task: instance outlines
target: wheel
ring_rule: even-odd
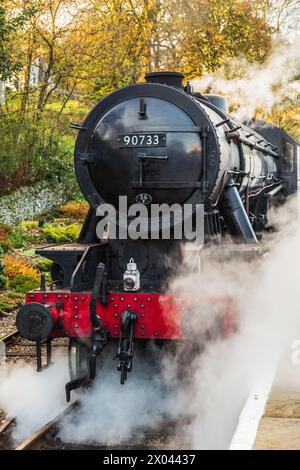
[[[83,375],[88,374],[89,366],[88,368],[89,360],[89,346],[85,340],[76,338],[70,338],[69,342],[68,353],[68,360],[70,379],[72,380],[78,377]]]

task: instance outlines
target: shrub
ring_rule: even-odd
[[[7,284],[7,280],[4,274],[0,274],[0,289],[4,289],[5,288]],[[1,264],[0,266],[0,271],[1,269]]]
[[[25,230],[32,229],[38,227],[38,221],[23,221],[20,223],[20,227]]]
[[[10,227],[7,226],[3,224],[0,224],[0,248],[4,251],[6,251],[10,249],[12,245],[11,242],[10,237],[11,231]]]
[[[37,289],[39,286],[39,280],[35,277],[28,275],[23,275],[19,274],[9,283],[11,288],[15,289],[17,292],[21,293],[25,293],[32,290]]]
[[[32,115],[25,116],[18,113],[10,113],[1,121],[0,132],[0,195],[8,194],[12,191],[21,186],[27,186],[38,180],[46,178],[60,177],[69,182],[70,192],[78,186],[73,169],[73,142],[71,136],[63,135],[70,132],[68,128],[69,124],[68,118],[57,120],[56,114],[49,113],[38,120],[34,120]]]
[[[23,248],[27,244],[35,243],[43,241],[43,236],[39,227],[37,221],[25,221],[27,222],[22,222],[12,230],[10,237],[11,243],[14,248]]]
[[[22,251],[22,256],[26,257],[27,258],[34,258],[36,257],[35,248],[31,248],[23,250]]]
[[[35,265],[39,271],[43,273],[52,271],[51,270],[51,269],[53,262],[47,259],[39,259],[39,258],[34,260]]]
[[[61,243],[68,242],[74,242],[78,237],[81,228],[79,224],[72,224],[66,227],[62,226],[56,226],[49,224],[45,224],[42,231],[48,241],[51,242]]]
[[[6,225],[1,223],[0,226],[0,240],[8,238],[11,232],[11,228]]]
[[[0,259],[0,289],[4,289],[2,288],[6,287],[6,279],[4,269],[4,265],[1,258]],[[4,254],[3,253],[2,249],[0,247],[0,255]]]
[[[4,291],[0,293],[0,310],[7,312],[13,311],[14,310],[19,306],[21,306],[24,302],[24,298],[23,294],[18,293],[15,291]]]
[[[22,229],[21,228],[17,228],[13,230],[10,236],[10,240],[13,247],[14,248],[21,248],[25,245],[26,241],[26,238],[24,233]]]
[[[10,240],[4,241],[5,240],[1,241],[0,240],[0,245],[1,249],[5,252],[9,251],[12,247],[11,241]]]
[[[75,201],[69,201],[69,202],[65,204],[58,207],[58,212],[64,216],[82,219],[86,216],[89,206],[87,202],[81,201],[83,202]]]
[[[5,270],[5,275],[11,280],[15,278],[16,276],[21,275],[32,277],[39,280],[40,274],[38,270],[34,268],[25,260],[19,257],[11,256],[7,255],[3,258]]]

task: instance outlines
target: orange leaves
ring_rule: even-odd
[[[6,255],[3,259],[5,270],[5,275],[11,280],[15,278],[16,276],[20,275],[29,276],[34,278],[39,279],[40,273],[34,268],[25,260],[16,256]]]
[[[61,214],[66,217],[70,217],[82,219],[87,215],[88,207],[89,207],[87,203],[85,202],[70,201],[65,204],[60,206],[58,210],[59,210],[60,214]]]

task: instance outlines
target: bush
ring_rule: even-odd
[[[7,284],[7,280],[4,274],[0,274],[0,289],[4,289],[5,288]],[[1,269],[1,263],[0,265],[0,271]]]
[[[41,231],[39,225],[38,221],[32,220],[24,221],[11,230],[9,237],[10,247],[17,248],[23,248],[27,244],[34,244],[45,240]]]
[[[28,249],[22,250],[22,257],[25,256],[23,257],[30,258],[34,258],[36,257],[35,248],[30,248]]]
[[[1,258],[0,259],[0,289],[2,289],[6,287],[6,278],[4,270],[4,265]],[[1,248],[0,249],[0,257],[3,253],[3,252]]]
[[[37,289],[39,286],[39,280],[32,276],[28,275],[23,275],[19,274],[9,283],[11,288],[15,289],[17,292],[21,293],[25,293],[32,290]]]
[[[10,227],[7,226],[3,224],[0,224],[0,249],[4,251],[5,252],[9,250],[12,246],[10,238],[11,231]]]
[[[3,259],[5,270],[5,275],[11,280],[15,279],[16,276],[21,275],[28,276],[34,278],[38,280],[40,279],[40,274],[38,270],[34,268],[25,260],[19,257],[12,256],[6,255]]]
[[[57,121],[56,116],[49,114],[37,121],[31,116],[22,116],[17,113],[13,113],[8,115],[2,120],[0,128],[0,195],[8,194],[19,187],[29,185],[39,180],[46,178],[60,177],[69,181],[70,190],[78,187],[74,173],[73,166],[73,142],[71,136],[63,135],[70,132],[67,119],[63,120]]]
[[[89,206],[87,202],[81,201],[83,202],[77,201],[69,201],[69,202],[63,205],[59,206],[58,211],[60,214],[66,217],[70,217],[82,219],[87,215],[88,210]]]
[[[35,259],[34,262],[36,267],[39,271],[43,273],[50,272],[53,264],[53,262],[47,259],[42,259],[42,258],[40,259]]]
[[[27,244],[33,243],[33,244],[44,240],[37,221],[23,221],[16,227],[12,231],[10,235],[10,240],[13,248],[23,248]]]
[[[11,228],[10,227],[6,225],[1,223],[0,226],[0,240],[7,239],[9,236],[11,232]]]
[[[9,240],[5,241],[3,240],[1,241],[0,242],[0,248],[5,252],[9,251],[12,247],[11,241]]]
[[[38,221],[23,221],[20,223],[20,227],[25,230],[32,229],[38,227]]]
[[[19,293],[16,293],[16,291],[4,291],[0,293],[0,310],[7,312],[13,311],[24,303],[24,295]]]
[[[81,227],[79,224],[72,224],[66,227],[62,226],[55,226],[50,224],[46,224],[42,227],[42,231],[46,238],[50,242],[62,243],[69,242],[74,242],[78,238]]]
[[[14,248],[21,248],[25,245],[26,241],[26,238],[24,233],[21,228],[17,228],[13,230],[10,236],[10,240],[13,247]]]

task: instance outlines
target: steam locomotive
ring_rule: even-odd
[[[235,243],[256,246],[266,231],[270,230],[269,213],[271,207],[282,203],[297,190],[297,142],[283,130],[260,121],[246,125],[228,114],[227,100],[222,96],[195,94],[188,82],[184,88],[182,74],[174,72],[159,72],[146,74],[146,82],[125,87],[112,93],[97,104],[82,125],[73,124],[78,133],[75,149],[75,169],[79,185],[90,207],[79,237],[76,243],[46,247],[36,252],[53,261],[52,272],[53,284],[47,287],[43,278],[39,289],[27,293],[25,305],[19,310],[16,320],[18,330],[23,337],[36,343],[37,369],[42,371],[42,347],[47,347],[47,367],[51,362],[51,340],[57,337],[68,337],[70,380],[66,385],[67,401],[72,390],[91,382],[96,376],[98,357],[108,343],[114,344],[122,385],[131,369],[135,343],[184,341],[188,335],[182,320],[186,307],[184,299],[179,300],[169,290],[169,286],[181,265],[187,244],[191,247],[195,260],[200,256],[203,245],[222,247],[229,238]],[[179,239],[174,236],[179,221],[173,216],[169,218],[169,238],[160,237],[163,230],[163,210],[156,218],[156,236],[149,236],[147,223],[140,237],[131,238],[124,235],[124,214],[119,206],[120,198],[126,196],[127,207],[135,205],[143,209],[144,221],[150,222],[152,206],[164,204],[165,208],[174,205],[189,206],[193,227],[199,207],[203,209],[203,239],[201,243],[188,240],[184,233]],[[102,209],[105,205],[115,209],[116,222],[102,223],[105,217]]]

